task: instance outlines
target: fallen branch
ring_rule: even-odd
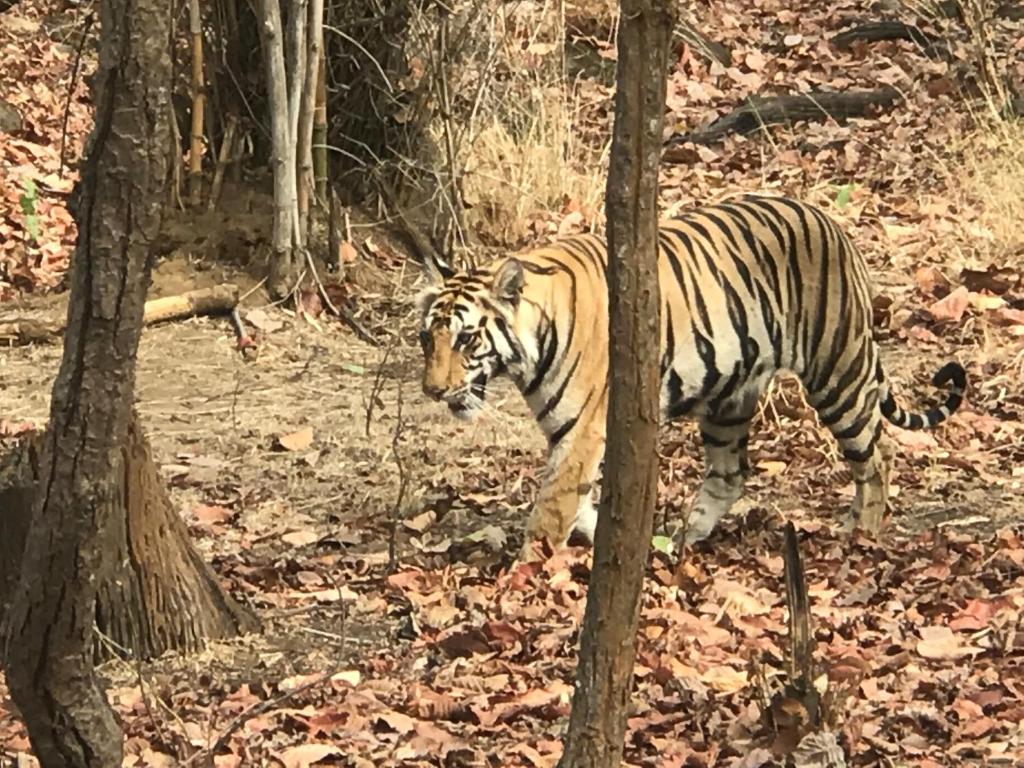
[[[147,301],[144,310],[144,325],[202,315],[215,315],[230,312],[238,303],[239,289],[232,283],[205,289],[190,291],[183,294]]]
[[[51,343],[62,335],[64,327],[64,322],[59,322],[40,320],[21,319],[12,321],[0,321],[0,343],[4,346],[22,346],[32,344],[40,344]]]
[[[833,45],[843,50],[848,50],[856,41],[873,42],[896,40],[907,40],[922,46],[927,46],[933,41],[933,37],[916,26],[896,21],[884,21],[865,23],[839,33],[831,38]]]
[[[146,301],[143,321],[145,325],[203,315],[215,315],[229,312],[237,305],[239,292],[237,286],[229,284],[196,290],[177,295]],[[52,343],[62,336],[66,321],[17,319],[13,320],[0,320],[0,345],[11,346]]]
[[[711,144],[730,134],[749,134],[768,126],[805,121],[842,120],[853,117],[862,117],[889,110],[901,100],[899,92],[890,85],[877,90],[836,92],[815,90],[806,93],[771,97],[754,96],[745,100],[730,113],[715,120],[705,127],[693,132],[672,137],[667,143],[669,148],[682,143]],[[671,149],[664,156],[664,160],[673,161]]]
[[[948,59],[952,58],[952,51],[946,42],[926,32],[917,26],[896,21],[882,21],[861,24],[841,32],[831,38],[831,43],[841,50],[848,50],[857,42],[869,43],[896,40],[907,40],[919,46],[929,58]]]
[[[331,300],[318,274],[310,253],[306,250],[306,260],[309,269],[317,286],[319,294],[324,304],[331,313],[338,317],[363,341],[376,347],[380,343],[358,321],[352,313],[342,306],[336,306]]]

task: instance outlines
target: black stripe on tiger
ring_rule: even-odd
[[[661,224],[657,235],[661,322],[651,330],[660,333],[660,418],[695,416],[700,420],[709,472],[694,505],[701,537],[742,493],[743,478],[750,465],[745,453],[751,417],[767,383],[778,370],[796,373],[822,423],[832,432],[850,465],[856,487],[854,510],[875,531],[886,510],[888,460],[883,421],[909,430],[936,426],[962,405],[967,375],[958,363],[945,364],[932,381],[947,390],[945,401],[918,413],[905,411],[892,395],[872,332],[872,295],[869,266],[845,232],[823,210],[786,198],[749,195],[685,213]],[[577,501],[567,489],[589,487],[602,460],[608,399],[608,255],[605,240],[590,234],[570,237],[434,285],[422,294],[425,370],[423,391],[457,411],[480,410],[478,401],[461,401],[467,388],[482,401],[488,378],[507,372],[516,383],[549,441],[549,467],[529,529],[560,537]],[[475,330],[475,342],[464,341],[469,329]]]
[[[877,380],[882,388],[880,402],[881,411],[884,417],[896,426],[910,430],[917,430],[934,427],[944,421],[961,406],[967,383],[965,369],[957,362],[948,362],[934,374],[932,381],[933,387],[942,388],[951,385],[946,400],[942,405],[930,407],[922,413],[908,412],[900,406],[890,392],[888,383],[880,363],[877,368]]]

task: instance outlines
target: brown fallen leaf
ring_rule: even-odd
[[[331,676],[330,681],[335,688],[354,687],[358,685],[361,679],[361,674],[359,670],[346,670],[337,673]]]
[[[966,287],[960,286],[944,298],[937,301],[928,307],[928,311],[935,320],[957,322],[962,318],[970,302],[970,293]]]
[[[949,280],[944,276],[940,270],[933,266],[925,266],[918,269],[915,274],[915,281],[923,293],[930,296],[941,297],[948,295],[951,287]]]
[[[781,474],[787,469],[788,465],[786,462],[770,460],[766,460],[757,462],[756,466],[763,471],[766,476],[770,477]]]
[[[265,334],[275,331],[283,327],[284,323],[281,319],[270,317],[266,311],[262,309],[253,309],[247,313],[245,319],[252,326]]]
[[[991,601],[971,599],[957,615],[949,621],[949,628],[956,631],[977,631],[985,628],[996,611]]]
[[[339,244],[338,251],[338,262],[344,264],[348,264],[356,261],[358,257],[358,252],[354,245],[348,241],[343,241]]]
[[[999,296],[983,293],[978,293],[970,292],[969,297],[970,305],[979,311],[983,312],[1001,309],[1006,306],[1006,300]]]
[[[919,629],[919,633],[922,639],[916,644],[917,652],[923,657],[936,660],[958,659],[983,650],[974,646],[961,645],[960,638],[947,626],[926,626]]]
[[[1017,309],[1009,307],[1001,307],[992,313],[992,319],[999,324],[1005,326],[1020,325],[1024,325],[1024,310]]]
[[[422,533],[435,523],[437,515],[435,511],[429,509],[424,512],[412,518],[407,519],[402,522],[404,527],[417,533]]]
[[[732,667],[723,665],[710,668],[700,675],[700,681],[713,690],[723,693],[737,693],[748,686],[748,673],[744,670],[738,670]]]
[[[308,426],[294,432],[278,436],[276,440],[276,446],[287,451],[302,451],[308,449],[312,442],[314,434],[312,426]]]
[[[288,748],[276,754],[277,758],[282,762],[285,768],[307,768],[329,757],[337,757],[343,754],[341,750],[333,744],[319,743],[311,743]]]
[[[375,715],[374,719],[374,723],[378,724],[389,730],[393,731],[401,735],[407,734],[413,731],[416,726],[416,720],[402,713],[394,711],[387,711]]]
[[[306,530],[297,530],[286,533],[281,536],[282,541],[292,547],[302,547],[314,543],[320,539],[320,535],[312,531]]]
[[[960,732],[961,735],[969,738],[978,738],[988,733],[996,727],[997,722],[988,716],[982,715],[973,718],[966,723]]]
[[[224,523],[234,515],[233,511],[221,506],[215,505],[199,505],[193,509],[192,515],[195,520],[206,525],[212,525]]]

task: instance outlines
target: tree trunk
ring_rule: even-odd
[[[166,45],[152,43],[169,39],[167,4],[150,0],[104,0],[100,3],[101,41],[95,93],[96,117],[75,197],[78,240],[70,274],[71,292],[63,358],[53,389],[49,425],[40,448],[38,489],[10,608],[4,619],[4,665],[11,694],[25,721],[34,750],[43,768],[85,767],[110,768],[123,762],[120,729],[93,672],[94,625],[102,592],[125,577],[125,529],[133,523],[124,512],[125,465],[124,448],[129,432],[136,356],[152,262],[151,244],[158,242],[162,195],[168,172],[168,162],[170,61]],[[196,577],[194,569],[176,576],[187,581]],[[138,576],[149,584],[156,574],[143,574]]]
[[[321,24],[321,45],[318,66],[317,86],[312,143],[312,150],[314,169],[317,205],[322,206],[327,206],[327,187],[328,171],[327,148],[327,104],[325,48],[323,44]]]
[[[189,8],[190,36],[192,48],[192,98],[189,167],[189,202],[193,207],[198,206],[201,200],[202,182],[202,165],[205,101],[202,24],[199,0],[190,0]]]
[[[305,57],[305,76],[300,99],[297,145],[298,175],[298,212],[300,231],[300,241],[306,244],[308,235],[307,226],[311,198],[314,188],[314,179],[312,149],[314,124],[314,111],[317,101],[317,85],[323,42],[323,30],[324,4],[323,0],[310,0],[308,8],[308,18],[306,40],[306,49],[298,54]]]
[[[267,93],[271,119],[274,208],[271,261],[269,266],[268,289],[275,299],[285,298],[294,287],[298,258],[295,247],[297,211],[296,163],[294,135],[290,128],[289,107],[281,15],[278,0],[261,0],[260,6],[262,15],[259,25],[267,71]]]
[[[657,436],[659,417],[660,306],[657,261],[657,189],[669,50],[675,9],[670,0],[622,0],[618,38],[618,63],[613,140],[606,197],[609,249],[609,400],[605,476],[594,546],[594,561],[582,631],[575,694],[561,767],[619,766],[621,760],[628,702],[631,690],[641,591],[651,535],[657,490]]]

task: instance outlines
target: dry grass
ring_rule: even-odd
[[[466,216],[471,226],[496,244],[513,246],[529,238],[531,221],[543,213],[580,211],[586,223],[596,224],[601,213],[604,190],[604,169],[607,164],[607,143],[599,147],[588,141],[580,126],[581,96],[575,88],[553,86],[545,88],[533,88],[529,102],[519,104],[510,117],[491,116],[481,128],[467,155],[464,195],[472,206]]]
[[[455,151],[460,169],[460,190],[467,205],[465,224],[490,246],[519,247],[545,228],[535,226],[539,218],[547,223],[579,210],[586,225],[594,225],[603,210],[604,176],[602,170],[607,164],[607,126],[595,121],[609,95],[593,82],[569,78],[566,57],[566,14],[574,10],[556,2],[496,4],[485,25],[476,27],[474,44],[463,51],[462,69],[475,73],[476,92],[468,93],[471,82],[454,83],[454,89],[472,102],[466,118],[457,128],[458,139]],[[442,125],[436,125],[437,141],[443,143]]]
[[[961,146],[956,148],[956,154],[962,158],[962,166],[951,183],[951,188],[960,190],[968,203],[979,211],[971,234],[980,239],[979,248],[988,251],[994,256],[1024,253],[1024,121],[999,121],[991,120],[961,139]]]

